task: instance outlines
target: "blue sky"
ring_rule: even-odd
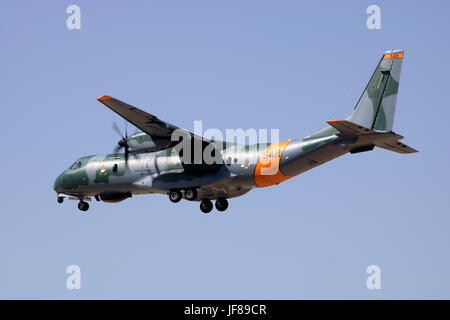
[[[0,40],[3,136],[0,230],[0,298],[47,298],[72,299],[87,298],[184,299],[333,299],[450,298],[449,216],[449,145],[448,60],[449,2],[441,1],[236,1],[3,1],[0,5]],[[254,190],[245,196],[231,200],[227,213],[203,215],[195,202],[170,203],[165,195],[137,196],[118,204],[93,203],[87,214],[80,213],[74,201],[58,205],[52,187],[55,177],[81,155],[111,153],[119,138],[111,128],[112,121],[123,122],[94,99],[107,93],[148,111],[173,124],[192,130],[194,120],[203,120],[203,128],[280,128],[280,139],[300,138],[324,126],[326,120],[348,116],[385,49],[405,49],[394,130],[406,137],[404,142],[421,151],[413,155],[401,155],[383,150],[342,157],[274,187]],[[82,274],[82,290],[66,289],[66,266],[79,264]],[[381,6],[381,30],[366,29],[366,8],[373,3]],[[73,3],[81,7],[81,30],[66,29],[66,8]],[[366,289],[366,267],[375,264],[381,267],[381,290]]]

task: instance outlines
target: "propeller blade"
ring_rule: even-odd
[[[114,149],[114,153],[119,153],[122,148],[124,148],[125,166],[128,167],[129,149],[129,147],[127,142],[128,134],[128,123],[125,119],[125,125],[124,123],[125,131],[125,135],[122,134],[120,129],[116,122],[113,122],[112,129],[117,132],[122,139],[118,142],[118,146],[117,144]]]
[[[121,131],[118,126],[116,122],[113,122],[113,123],[112,127],[114,131],[116,131],[119,135],[120,137],[124,138],[123,133],[122,135]]]

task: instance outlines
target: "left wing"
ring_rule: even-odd
[[[216,152],[216,146],[210,141],[200,136],[194,134],[184,129],[175,126],[159,119],[154,115],[148,113],[136,107],[130,105],[112,97],[107,95],[97,98],[97,100],[147,134],[153,138],[167,140],[167,147],[175,146],[178,142],[177,140],[172,141],[172,135],[175,130],[179,130],[180,135],[184,140],[184,137],[191,137],[191,158],[190,162],[183,162],[183,166],[185,170],[192,171],[206,172],[211,171],[217,171],[220,166],[194,162],[194,153],[197,149],[192,147],[196,143],[201,143],[202,148],[201,149],[202,154],[198,158],[203,162],[203,150],[208,146],[212,145],[212,149]]]
[[[135,107],[107,95],[97,98],[97,100],[128,121],[141,130],[151,136],[154,137],[170,138],[173,131],[179,129],[188,132],[186,131],[159,119],[155,116]],[[193,136],[190,132],[189,134]]]

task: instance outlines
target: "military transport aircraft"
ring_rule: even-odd
[[[116,153],[81,157],[57,177],[54,186],[58,202],[62,203],[65,197],[79,201],[78,208],[83,211],[88,210],[91,197],[106,202],[118,202],[138,194],[148,194],[152,193],[167,194],[171,202],[178,202],[182,199],[200,202],[201,211],[208,214],[213,208],[213,200],[218,211],[225,211],[229,205],[227,199],[243,195],[255,188],[275,185],[349,152],[353,154],[373,150],[375,146],[403,154],[418,152],[400,141],[404,137],[392,131],[402,62],[404,55],[404,50],[392,50],[384,53],[351,115],[344,120],[327,120],[328,126],[302,139],[266,144],[240,145],[233,143],[209,140],[172,125],[159,119],[155,116],[107,95],[101,96],[97,100],[115,112],[142,131],[128,136],[127,132],[118,143]],[[179,147],[185,141],[190,145],[201,145],[200,152],[209,149],[215,161],[195,160],[196,153]],[[182,136],[174,139],[176,131]],[[125,152],[118,152],[121,147]]]

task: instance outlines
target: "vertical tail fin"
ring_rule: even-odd
[[[397,94],[399,85],[400,75],[404,51],[402,50],[394,50],[385,52],[377,67],[352,113],[347,119],[349,121],[370,129],[380,131],[392,131],[395,111]]]

